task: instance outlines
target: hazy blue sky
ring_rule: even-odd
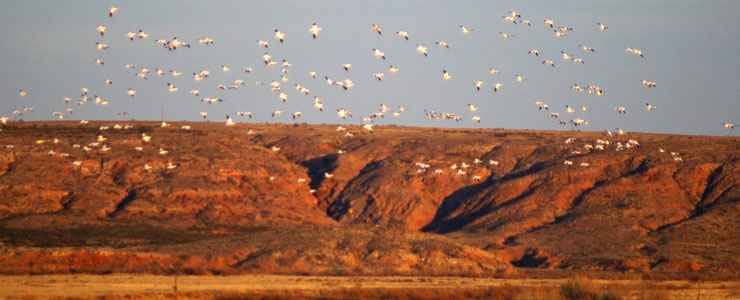
[[[334,110],[342,106],[352,110],[355,122],[384,103],[394,108],[403,103],[409,110],[399,119],[388,117],[379,124],[394,123],[406,125],[556,129],[561,127],[536,110],[535,99],[543,98],[565,118],[581,117],[591,121],[590,131],[620,127],[632,131],[704,134],[727,134],[722,128],[723,121],[740,122],[740,1],[728,0],[706,1],[651,0],[647,1],[181,1],[4,1],[0,17],[3,40],[0,44],[0,115],[10,115],[13,110],[29,104],[36,109],[25,120],[49,119],[52,111],[64,110],[63,96],[77,97],[82,86],[111,100],[109,107],[99,107],[91,103],[75,109],[74,115],[66,118],[117,119],[116,112],[127,111],[136,119],[160,119],[160,109],[164,107],[166,119],[199,119],[198,111],[209,111],[212,120],[223,120],[225,112],[255,111],[258,121],[269,121],[273,109],[304,112],[304,120],[313,123],[339,123]],[[265,69],[260,61],[264,49],[256,47],[258,38],[271,41],[270,53],[278,59],[287,58],[293,65],[285,89],[290,96],[288,103],[280,103],[268,87],[257,87],[253,82],[279,79],[279,68]],[[175,69],[184,73],[180,78],[150,76],[145,82],[123,67],[126,62],[150,68]],[[310,69],[337,79],[351,77],[357,85],[349,93],[326,85],[323,80],[310,80],[307,74]],[[465,114],[465,123],[424,120],[424,108]],[[193,42],[193,48],[169,53],[153,41],[174,36]],[[609,93],[604,98],[573,94],[571,84],[599,83]],[[567,38],[557,39],[543,26],[545,16],[575,29]],[[531,28],[505,23],[500,16],[514,8],[534,23]],[[102,55],[93,49],[96,41],[101,40],[94,29],[100,23],[110,27],[104,39],[112,48]],[[222,96],[226,102],[209,106],[187,93],[193,87],[200,89],[202,96]],[[215,85],[241,78],[249,84],[236,91],[219,92]],[[389,64],[400,66],[400,72],[377,83],[371,73],[386,71]],[[481,124],[473,124],[465,111],[467,102],[480,106]],[[585,59],[585,65],[568,64],[559,58],[562,49]],[[152,35],[148,40],[130,42],[124,34],[141,28]],[[589,105],[591,112],[567,115],[563,111],[565,105]],[[319,40],[312,40],[306,29],[315,20],[324,28]],[[190,74],[205,67],[213,73],[210,79],[195,83]],[[322,96],[328,111],[320,113],[311,108],[313,95]],[[281,46],[271,38],[274,27],[287,33],[287,43]],[[639,47],[645,51],[646,60],[626,55],[625,47]],[[207,35],[217,40],[214,47],[197,46],[196,38]],[[427,60],[415,52],[416,43],[425,43],[431,50]],[[299,95],[292,87],[297,81],[311,89],[312,96]],[[386,63],[372,57],[370,48],[381,48],[389,58]],[[650,90],[640,87],[640,79],[657,80],[658,87]],[[373,22],[384,27],[384,38],[379,38],[369,30]],[[110,20],[105,14],[111,3],[120,7],[120,13]],[[463,37],[458,27],[461,23],[476,28],[472,35]],[[449,40],[452,49],[446,50],[433,46],[434,40]],[[409,31],[412,41],[406,42],[392,34],[399,30]],[[576,46],[587,43],[599,52],[585,55]],[[497,80],[505,85],[503,92],[494,95],[490,85]],[[620,117],[613,110],[618,103],[627,106],[628,114]],[[484,91],[475,93],[472,80],[485,80]],[[558,63],[554,70],[540,63],[545,56]],[[180,89],[175,95],[167,92],[166,82],[174,82]],[[454,78],[445,82],[440,80],[442,68],[450,71]],[[523,85],[514,84],[514,74],[523,74],[527,79]],[[532,47],[544,51],[538,59],[526,53]],[[500,31],[514,33],[514,39],[504,40],[497,36]],[[609,32],[598,32],[595,22],[609,24]],[[644,110],[645,101],[657,105],[657,110],[649,113]],[[133,101],[125,93],[130,86],[139,92]],[[342,63],[352,63],[354,67],[348,75],[341,68]],[[489,66],[502,70],[495,78],[488,75]],[[21,100],[17,89],[26,88],[31,94]],[[239,72],[245,66],[256,70],[250,75]],[[231,72],[221,73],[221,64],[231,65]],[[93,63],[97,57],[105,59],[105,67]],[[113,87],[105,87],[104,79],[113,79]]]

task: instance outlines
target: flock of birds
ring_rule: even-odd
[[[256,81],[256,86],[268,86],[280,102],[287,103],[289,98],[286,87],[291,81],[289,75],[292,65],[286,58],[278,59],[272,56],[269,51],[276,44],[283,45],[288,37],[287,33],[275,28],[272,33],[273,43],[266,39],[257,40],[256,46],[265,49],[262,60],[266,69],[280,68],[280,77],[270,81]],[[578,111],[586,113],[590,108],[582,104],[579,110],[567,104],[562,112],[557,112],[547,104],[544,99],[536,99],[534,102],[538,110],[549,112],[548,116],[563,126],[570,125],[574,128],[589,125],[590,121],[579,117],[568,117]],[[91,102],[100,106],[107,106],[112,100],[91,92],[88,88],[82,87],[79,98],[64,97],[65,110],[52,112],[51,117],[57,119],[63,119],[74,112],[74,105],[81,106]],[[185,74],[175,69],[151,68],[130,63],[123,66],[143,81],[153,77],[163,78],[169,75],[174,79]],[[551,57],[547,58],[541,49],[534,48],[527,51],[529,55],[541,60],[541,64],[555,68],[558,63],[585,64],[585,59],[578,55],[564,50],[560,51],[560,63]],[[362,121],[370,129],[375,121],[388,115],[399,117],[406,111],[406,105],[399,105],[393,112],[387,104],[381,104],[378,110],[362,117]],[[328,86],[338,87],[345,91],[351,90],[356,85],[351,78],[336,79],[325,75],[320,77],[318,71],[310,71],[307,76],[311,80],[322,78]],[[593,83],[585,84],[575,83],[569,88],[575,93],[599,97],[607,95],[605,88]],[[167,39],[158,39],[154,43],[170,52],[192,47],[191,42],[177,37]],[[294,81],[293,86],[298,93],[304,96],[312,97],[313,108],[320,112],[325,111],[324,99],[319,95],[314,95],[305,84]],[[565,38],[574,28],[556,23],[553,19],[545,18],[542,23],[544,29],[552,31],[554,38]],[[105,40],[109,34],[109,27],[103,23],[94,27],[99,39],[95,44],[95,49],[104,56],[111,47]],[[463,115],[452,112],[441,112],[425,109],[424,116],[431,120],[450,120],[461,122],[467,118]],[[524,18],[520,12],[513,10],[501,17],[503,21],[510,24],[531,27],[535,26],[532,21]],[[222,96],[201,96],[199,88],[191,88],[188,93],[199,98],[202,103],[213,104],[224,102]],[[33,106],[24,106],[13,111],[11,116],[1,116],[0,120],[4,125],[13,118],[18,119],[24,115],[33,112]],[[215,87],[221,91],[236,90],[246,85],[247,81],[243,79],[237,79],[227,84],[221,83]],[[500,71],[492,67],[487,71],[494,79],[490,86],[493,93],[503,92],[504,84],[496,79]],[[398,64],[389,64],[387,70],[373,73],[372,77],[379,81],[385,80],[387,74],[392,75],[400,71]],[[147,40],[151,34],[140,29],[126,33],[126,38],[131,42]],[[482,119],[475,104],[471,103],[466,105],[470,120],[475,123],[480,123]],[[320,39],[323,29],[316,21],[307,28],[307,32],[315,41]],[[194,82],[206,81],[212,72],[207,69],[193,71],[192,78]],[[354,117],[349,107],[339,107],[334,110],[339,119],[348,119]],[[431,49],[425,43],[417,42],[415,49],[418,54],[424,57],[429,57]],[[372,48],[369,54],[383,62],[391,60],[382,49]],[[639,59],[645,59],[645,53],[641,48],[627,47],[624,52]],[[199,45],[207,47],[216,45],[215,38],[204,36],[194,40]],[[399,30],[393,34],[403,42],[413,41],[412,34],[407,31]],[[384,27],[379,24],[371,24],[370,31],[381,38],[385,36]],[[597,54],[598,50],[584,44],[577,45],[583,55]],[[639,84],[646,89],[656,88],[657,84],[654,80],[642,79]],[[465,25],[459,25],[461,35],[472,35],[477,31],[473,28]],[[165,86],[168,93],[177,93],[181,90],[174,82],[166,82]],[[472,82],[473,88],[479,92],[484,90],[485,80],[477,79]],[[619,115],[627,115],[628,109],[625,105],[617,104],[613,110]],[[450,42],[443,40],[436,40],[433,44],[442,49],[451,49]],[[454,75],[442,68],[440,77],[442,81],[454,80]],[[107,12],[109,18],[115,17],[120,11],[119,7],[111,6]],[[595,25],[595,30],[603,33],[609,30],[608,25],[600,22]],[[514,74],[514,84],[522,84],[527,80],[523,74]],[[248,111],[239,111],[234,115],[250,119],[256,115]],[[127,89],[126,94],[129,98],[136,98],[139,92],[132,87]],[[644,111],[651,112],[657,109],[656,104],[644,103]],[[278,118],[285,114],[284,110],[276,109],[271,114],[271,118]],[[303,113],[299,111],[289,113],[291,119],[297,120],[303,117]],[[514,38],[513,34],[499,31],[498,36],[502,39]],[[352,68],[352,63],[341,64],[342,68],[348,75]],[[734,129],[735,124],[730,121],[723,123],[723,127],[729,130]],[[19,89],[19,97],[24,98],[29,96],[27,89]],[[105,60],[102,56],[94,60],[95,64],[105,66]],[[231,68],[227,63],[220,66],[221,72],[230,72]],[[225,123],[230,126],[236,122],[227,113]],[[246,67],[241,69],[244,74],[254,73],[253,67]],[[113,81],[107,78],[104,82],[107,87],[113,85]],[[117,112],[118,116],[127,117],[129,112]],[[200,116],[207,120],[208,112],[200,112]]]
[[[271,39],[256,40],[256,46],[264,50],[261,59],[264,68],[270,70],[279,69],[279,75],[273,80],[255,82],[258,87],[268,87],[280,103],[286,104],[289,100],[288,87],[291,83],[297,93],[312,100],[313,108],[320,112],[327,110],[323,98],[312,93],[306,84],[290,79],[292,64],[285,58],[279,59],[270,54],[270,49],[285,44],[289,34],[274,28]],[[572,117],[578,112],[585,113],[590,110],[585,104],[579,107],[566,105],[562,111],[556,111],[543,99],[535,99],[534,106],[560,125],[576,128],[589,125],[590,121],[579,117]],[[585,44],[579,44],[580,54],[561,51],[558,59],[546,56],[542,49],[528,49],[527,53],[547,67],[556,68],[559,63],[585,64],[585,56],[598,54],[597,50]],[[74,106],[93,105],[104,107],[113,101],[83,87],[76,99],[64,97],[65,110],[53,112],[51,118],[64,119],[75,112]],[[130,63],[123,66],[127,71],[140,80],[159,79],[169,77],[173,79],[184,76],[184,72],[173,69],[153,68]],[[478,104],[468,103],[463,114],[425,109],[424,116],[431,120],[449,120],[461,122],[468,118],[475,123],[480,123],[482,116],[478,114]],[[382,103],[377,110],[361,117],[363,131],[372,132],[376,121],[387,116],[400,117],[408,110],[402,103],[394,108]],[[93,62],[101,66],[106,65],[105,56],[111,47],[106,41],[109,36],[109,26],[102,24],[94,27],[98,40],[95,44],[95,50],[102,55]],[[311,70],[307,75],[308,80],[323,80],[326,85],[345,91],[351,91],[356,83],[350,78],[333,78]],[[165,39],[157,39],[154,44],[169,52],[183,51],[194,46],[190,41],[176,37]],[[606,88],[594,83],[574,83],[570,88],[574,93],[603,98],[607,93]],[[567,37],[575,28],[556,23],[553,19],[545,18],[542,23],[543,28],[551,32],[556,39]],[[524,18],[520,12],[512,10],[502,17],[502,21],[518,26],[535,27],[534,22]],[[95,142],[85,145],[73,145],[87,152],[97,149],[101,152],[111,151],[106,142],[107,138],[100,134]],[[205,96],[196,88],[192,88],[187,93],[208,105],[217,105],[225,101],[221,96]],[[34,107],[25,106],[13,111],[11,116],[0,116],[0,123],[4,125],[32,112]],[[490,86],[491,93],[502,93],[505,84],[498,80],[500,71],[492,67],[487,70],[493,80]],[[374,80],[381,81],[401,71],[398,64],[388,64],[384,71],[372,73]],[[247,80],[237,79],[231,82],[216,85],[217,90],[225,92],[239,89],[247,85]],[[150,33],[141,29],[126,33],[126,38],[131,42],[140,42],[150,39]],[[459,175],[465,175],[469,166],[485,163],[477,158],[471,163],[461,162],[453,165],[449,168]],[[585,151],[605,151],[613,142],[599,139],[593,144],[584,145]],[[287,112],[277,109],[271,112],[271,117],[276,119],[288,114],[292,120],[300,120],[304,114],[299,111]],[[379,48],[371,48],[368,54],[384,64],[393,59]],[[323,28],[315,21],[308,26],[307,33],[316,41],[321,39]],[[624,143],[617,141],[614,145],[616,152],[639,147],[639,141],[631,139]],[[192,71],[192,82],[206,81],[212,76],[209,69]],[[423,59],[429,58],[432,46],[416,41],[415,50]],[[339,119],[351,119],[354,115],[349,107],[335,107],[334,111]],[[393,34],[402,43],[413,43],[412,33],[398,29]],[[193,41],[199,47],[212,47],[216,45],[215,38],[204,36]],[[646,59],[645,51],[639,48],[631,47],[625,49],[625,54],[640,59]],[[384,39],[387,34],[381,24],[370,24],[370,33]],[[483,92],[486,87],[486,80],[473,80],[471,87],[477,92]],[[455,75],[441,67],[439,80],[444,81],[455,80]],[[163,85],[168,93],[180,93],[181,89],[171,80]],[[432,44],[437,48],[446,50],[453,49],[451,43],[445,40],[437,40]],[[476,35],[476,29],[466,25],[459,25],[460,35]],[[657,88],[656,80],[643,79],[638,83],[645,89]],[[248,111],[237,111],[232,115],[251,120],[256,114]],[[622,115],[629,113],[625,105],[614,105],[615,114]],[[140,96],[134,87],[126,89],[126,97],[133,99]],[[120,11],[116,5],[107,10],[107,18],[114,18]],[[608,25],[598,22],[593,30],[603,33],[609,30]],[[514,74],[514,84],[523,84],[527,79],[523,74]],[[231,114],[226,114],[224,126],[232,126],[237,123]],[[422,162],[417,163],[418,173],[426,172],[431,165]],[[346,75],[352,74],[352,63],[347,63],[340,66]],[[658,108],[654,103],[644,103],[645,112],[653,112]],[[606,131],[609,136],[626,134],[622,128]],[[336,131],[350,137],[355,134],[339,125]],[[513,34],[499,31],[498,36],[502,39],[514,38]],[[245,67],[240,70],[246,76],[256,71],[251,67]],[[29,96],[28,90],[20,88],[18,94],[21,99]],[[112,129],[131,129],[131,125],[115,124]],[[230,72],[231,68],[227,63],[220,66],[220,72]],[[725,122],[723,127],[729,130],[735,129],[735,123]],[[208,120],[209,116],[206,110],[198,114],[203,120]],[[163,168],[174,169],[178,165],[169,161]],[[682,161],[679,153],[671,152],[674,161]],[[150,142],[152,137],[144,133],[141,138],[146,143]],[[158,154],[167,155],[169,151],[160,148]],[[499,161],[489,160],[488,165],[497,166]],[[105,85],[110,86],[114,84],[112,80],[106,78]],[[589,162],[579,162],[579,166],[588,168]],[[444,172],[441,167],[431,171],[436,174]],[[563,165],[574,165],[574,161],[564,160]],[[109,130],[110,126],[100,126],[100,131]],[[74,165],[78,168],[83,162],[75,160]],[[128,112],[118,112],[118,116],[128,116]],[[161,127],[169,127],[168,122],[162,121]],[[185,131],[191,129],[188,124],[181,127]],[[150,171],[153,167],[148,164],[143,167]],[[573,143],[574,139],[567,139],[565,144]],[[88,124],[87,120],[80,120],[81,125]],[[271,147],[272,151],[280,151],[279,147]],[[39,140],[36,144],[44,144],[46,140]],[[480,180],[480,175],[474,175],[474,180]],[[325,178],[332,178],[332,174],[326,173]],[[143,151],[143,147],[137,147],[137,151]],[[575,155],[582,150],[574,150]]]

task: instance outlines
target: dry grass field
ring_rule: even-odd
[[[711,282],[665,281],[660,282],[629,280],[592,280],[583,278],[567,279],[499,279],[444,277],[363,277],[286,276],[268,275],[210,276],[165,276],[116,274],[112,275],[53,275],[31,276],[0,276],[0,297],[22,299],[63,298],[88,299],[136,299],[159,298],[200,299],[446,299],[458,298],[483,299],[693,299],[740,299],[740,282]]]

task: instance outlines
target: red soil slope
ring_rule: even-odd
[[[192,124],[192,130],[182,130],[179,123],[163,129],[156,124],[136,122],[131,129],[114,129],[114,122],[81,125],[74,123],[54,122],[46,123],[14,123],[0,131],[0,259],[0,273],[131,272],[167,273],[172,272],[337,274],[495,275],[542,270],[565,272],[591,271],[738,278],[740,263],[740,138],[636,134],[609,136],[603,133],[379,127],[372,133],[355,126],[346,126],[353,137],[330,126]],[[604,150],[589,150],[586,145],[597,146],[597,139],[609,141]],[[627,145],[631,138],[640,144],[618,150],[617,143]],[[149,143],[142,140],[142,133],[153,137]]]

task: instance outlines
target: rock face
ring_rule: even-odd
[[[592,271],[658,273],[675,277],[706,276],[737,278],[740,261],[740,138],[631,134],[610,137],[602,133],[379,127],[372,134],[356,126],[346,126],[351,136],[330,126],[189,124],[193,130],[180,130],[181,123],[163,129],[158,124],[137,122],[132,129],[114,129],[113,123],[81,125],[72,123],[15,123],[0,132],[0,265],[2,273],[115,272],[307,273],[316,274],[428,274],[487,275],[545,270],[552,272]]]

